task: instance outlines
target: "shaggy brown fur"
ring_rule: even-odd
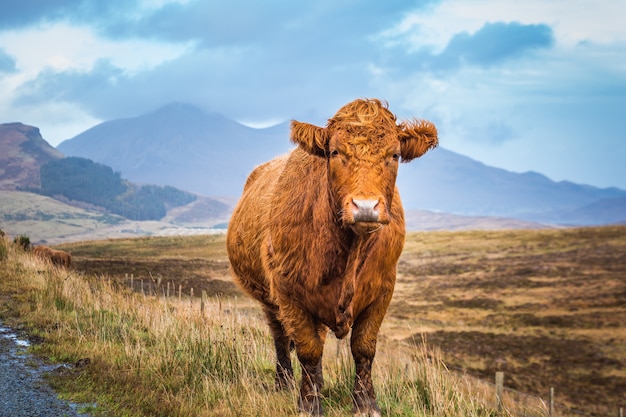
[[[45,246],[36,246],[33,250],[34,254],[42,259],[49,260],[52,264],[66,268],[70,268],[72,259],[70,254],[66,252],[60,250],[56,250]]]
[[[377,334],[393,293],[397,262],[404,244],[404,215],[395,183],[399,160],[410,162],[438,144],[436,127],[429,122],[418,120],[399,123],[386,105],[375,99],[354,101],[341,108],[324,128],[296,121],[292,121],[291,140],[299,146],[289,154],[275,159],[256,168],[249,176],[241,199],[233,214],[228,230],[227,247],[235,279],[246,292],[261,302],[274,338],[277,355],[277,387],[287,387],[293,380],[293,371],[289,353],[292,341],[303,370],[299,407],[301,412],[316,415],[323,414],[319,396],[322,383],[321,360],[325,338],[329,328],[341,339],[351,331],[351,348],[356,367],[354,391],[354,412],[380,416],[371,379],[371,368],[376,349]]]

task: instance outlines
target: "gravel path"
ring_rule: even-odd
[[[60,400],[42,377],[44,373],[52,371],[60,365],[47,366],[40,360],[27,352],[29,342],[17,336],[15,332],[0,323],[0,417],[59,417],[64,416],[71,417],[86,416],[86,414],[79,414],[76,410],[76,405]]]

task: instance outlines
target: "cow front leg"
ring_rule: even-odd
[[[358,317],[353,326],[351,340],[351,349],[355,364],[356,371],[353,395],[354,406],[353,411],[355,416],[368,417],[381,417],[381,412],[376,402],[376,398],[372,378],[372,366],[376,351],[377,337],[381,323],[391,298],[391,292],[387,293],[383,293],[379,299],[373,303],[364,311]]]
[[[299,409],[301,415],[312,416],[319,416],[323,415],[320,392],[323,381],[321,370],[323,349],[326,332],[326,328],[315,322],[308,313],[296,307],[290,306],[281,306],[281,319],[288,334],[295,343],[296,351],[302,370],[302,378],[300,390]]]
[[[319,416],[323,415],[323,408],[321,402],[321,390],[323,386],[322,357],[325,338],[327,330],[325,326],[319,325],[313,327],[313,332],[310,332],[311,328],[301,329],[300,335],[316,335],[313,337],[296,337],[296,349],[302,370],[302,379],[300,392],[299,411],[305,415]]]
[[[295,383],[290,353],[291,349],[291,340],[287,335],[282,324],[278,319],[276,310],[265,306],[264,310],[274,342],[276,357],[276,366],[275,385],[277,390],[281,390],[296,386]]]
[[[302,380],[300,392],[299,407],[299,411],[303,414],[309,416],[323,416],[323,408],[321,404],[321,399],[320,392],[321,388],[318,382],[318,374],[321,361],[321,357],[318,359],[299,357],[302,368]]]
[[[363,349],[363,346],[352,346],[352,351],[355,362],[356,373],[355,378],[353,396],[354,406],[353,411],[355,416],[370,417],[381,417],[381,412],[376,402],[376,397],[373,385],[372,376],[372,365],[375,353],[375,341],[373,350],[367,349]]]

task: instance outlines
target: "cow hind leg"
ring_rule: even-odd
[[[278,319],[275,310],[266,306],[264,309],[270,330],[273,337],[276,354],[276,366],[275,385],[277,390],[282,390],[294,387],[295,383],[294,375],[291,360],[290,352],[293,346],[292,342],[285,332],[283,325]]]

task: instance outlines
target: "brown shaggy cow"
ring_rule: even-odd
[[[328,328],[341,339],[351,331],[351,349],[356,368],[353,398],[355,414],[379,416],[371,375],[379,328],[391,299],[395,282],[397,262],[403,248],[405,231],[403,210],[395,183],[399,161],[408,162],[438,145],[436,127],[429,122],[415,119],[408,122],[398,122],[386,105],[375,99],[359,99],[344,106],[330,119],[324,128],[296,121],[291,124],[291,140],[299,146],[288,154],[257,167],[249,176],[228,228],[227,247],[235,279],[244,291],[261,302],[273,336],[277,357],[276,383],[280,389],[294,381],[289,349],[293,341],[303,371],[299,404],[300,412],[321,416],[320,390],[323,384],[321,360]]]
[[[41,246],[37,246],[33,249],[33,253],[37,256],[44,260],[48,260],[54,265],[63,267],[70,268],[71,264],[71,254],[60,250],[56,250],[43,245]]]

